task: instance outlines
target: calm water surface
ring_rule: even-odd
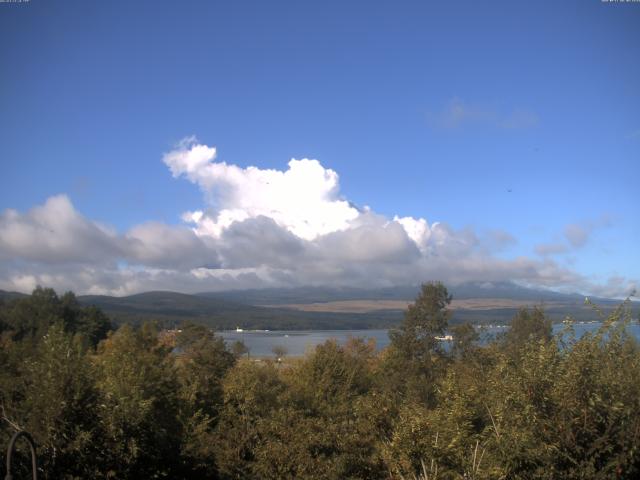
[[[378,349],[384,348],[389,345],[388,329],[378,329],[376,330],[318,330],[296,331],[245,331],[241,332],[231,331],[218,332],[226,341],[229,346],[237,340],[243,341],[250,350],[250,354],[254,356],[268,356],[273,355],[273,348],[278,346],[286,349],[288,355],[293,356],[303,355],[310,350],[330,339],[335,339],[339,344],[343,344],[350,338],[355,337],[367,339],[374,339]],[[574,324],[574,329],[578,338],[585,333],[597,330],[602,325],[598,323],[589,323],[581,324]],[[506,331],[506,327],[492,326],[480,330],[481,338],[485,340]],[[628,326],[628,330],[640,341],[640,326],[637,322]],[[560,332],[565,325],[557,324],[554,328],[554,333]]]

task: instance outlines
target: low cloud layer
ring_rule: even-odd
[[[39,284],[86,293],[125,295],[142,291],[164,289],[188,292],[228,289],[317,285],[375,287],[412,284],[435,279],[454,284],[470,281],[515,281],[526,285],[612,296],[626,295],[634,286],[629,280],[616,278],[601,286],[544,256],[541,260],[523,257],[507,259],[497,256],[517,241],[505,231],[477,232],[471,229],[455,230],[443,222],[428,223],[427,219],[402,216],[389,218],[349,202],[341,193],[338,173],[311,159],[291,160],[285,170],[244,168],[217,160],[217,150],[188,137],[162,158],[174,177],[194,183],[203,193],[204,205],[183,214],[183,224],[171,225],[150,221],[120,233],[83,216],[66,195],[58,195],[24,213],[8,209],[0,214],[0,289],[28,291]],[[566,229],[567,240],[575,246],[586,240],[576,228]]]

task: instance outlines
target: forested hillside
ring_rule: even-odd
[[[355,329],[387,327],[398,323],[401,318],[400,312],[377,312],[373,314],[321,313],[297,311],[284,308],[265,308],[220,297],[211,297],[184,294],[173,292],[147,292],[124,297],[98,296],[78,296],[80,304],[97,306],[119,323],[141,324],[150,319],[154,320],[167,327],[174,327],[185,321],[194,321],[217,330],[234,329],[239,326],[248,329],[290,330],[295,329]]]
[[[419,291],[417,285],[378,289],[312,287],[225,291],[188,294],[166,291],[155,291],[120,297],[101,295],[80,295],[76,299],[81,306],[97,306],[116,324],[126,323],[140,325],[146,321],[153,320],[163,327],[172,328],[184,321],[193,321],[220,330],[236,328],[282,330],[391,328],[398,326],[404,316],[402,312]],[[455,286],[451,291],[455,300],[452,306],[451,324],[471,323],[475,325],[488,324],[508,324],[520,306],[543,306],[548,317],[558,323],[568,315],[587,321],[598,320],[598,315],[584,304],[584,296],[524,288],[508,282],[488,284],[466,283]],[[346,311],[334,308],[334,302],[357,301],[371,306],[363,311]],[[594,299],[602,309],[609,313],[618,305],[618,300]],[[0,299],[8,300],[27,297],[25,294],[0,291]],[[397,306],[382,305],[388,300],[397,300]],[[634,309],[639,310],[636,302]]]
[[[451,297],[442,283],[425,284],[391,336],[391,346],[377,354],[373,345],[355,338],[343,347],[330,340],[303,358],[256,362],[243,357],[240,345],[228,346],[208,328],[191,323],[183,325],[180,332],[166,332],[150,321],[136,328],[126,325],[115,328],[99,308],[81,306],[73,294],[57,295],[51,289],[37,289],[32,296],[0,302],[0,451],[4,452],[11,435],[20,428],[32,433],[38,447],[40,479],[168,478],[175,479],[495,479],[508,478],[585,479],[637,478],[640,474],[640,352],[638,342],[625,331],[633,320],[628,301],[605,317],[600,331],[575,339],[568,323],[563,342],[551,335],[551,323],[542,308],[522,309],[514,316],[509,333],[486,346],[478,346],[476,330],[470,325],[449,326]],[[27,461],[21,447],[13,478],[27,478]],[[436,338],[448,330],[454,337],[452,350],[444,351]]]

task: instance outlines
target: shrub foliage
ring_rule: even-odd
[[[556,338],[551,335],[551,324],[541,308],[523,309],[514,318],[510,332],[490,343],[479,345],[476,330],[468,324],[448,329],[450,295],[441,283],[427,283],[407,311],[402,325],[390,334],[391,345],[379,353],[373,344],[354,338],[344,346],[330,340],[302,358],[251,360],[243,347],[226,348],[223,340],[204,327],[187,323],[173,338],[150,322],[137,329],[126,325],[115,330],[101,310],[79,306],[72,292],[59,297],[53,290],[38,288],[30,297],[0,303],[0,446],[3,456],[11,435],[20,428],[31,432],[38,446],[40,479],[168,478],[237,479],[579,479],[640,478],[640,350],[637,342],[626,330],[632,320],[630,302],[625,302],[603,322],[598,331],[577,338],[569,324]],[[25,451],[18,449],[15,478],[28,472]],[[449,350],[437,338],[448,332],[454,336]]]

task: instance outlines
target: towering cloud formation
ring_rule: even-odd
[[[184,224],[177,226],[148,221],[121,234],[82,216],[65,195],[59,195],[25,213],[7,210],[0,214],[0,288],[27,291],[38,283],[81,292],[123,294],[156,289],[195,291],[272,286],[315,285],[384,286],[416,283],[437,278],[447,282],[514,280],[535,286],[558,287],[610,295],[625,295],[633,283],[619,278],[603,286],[594,285],[588,279],[559,265],[546,255],[541,261],[521,257],[507,260],[494,254],[517,240],[506,232],[492,231],[479,235],[470,229],[456,231],[444,223],[428,223],[426,219],[396,216],[392,219],[353,205],[340,195],[338,174],[314,159],[291,160],[284,171],[232,165],[216,160],[216,149],[199,143],[191,136],[164,155],[163,160],[175,177],[184,178],[198,186],[204,194],[204,207],[183,214]],[[582,241],[576,229],[567,232],[567,237],[577,245]]]
[[[311,240],[325,234],[347,229],[351,221],[359,216],[358,210],[339,197],[338,174],[332,170],[326,169],[315,159],[290,160],[287,171],[265,170],[254,167],[243,168],[216,161],[216,149],[199,144],[192,137],[181,142],[178,149],[164,155],[164,161],[169,167],[174,177],[183,176],[199,186],[205,192],[215,212],[214,216],[198,211],[186,213],[185,218],[194,222],[199,233],[219,237],[224,229],[228,228],[232,223],[262,216],[268,217],[300,238]]]

